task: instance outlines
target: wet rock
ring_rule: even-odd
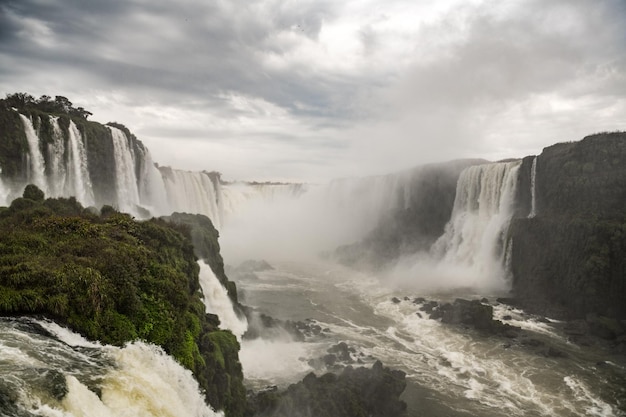
[[[501,318],[503,319],[501,320],[508,321],[512,320],[512,316],[510,315],[505,315]]]
[[[426,299],[422,297],[418,297],[413,300],[413,304],[421,304],[427,301],[426,300]]]
[[[467,326],[486,333],[492,334],[496,334],[511,338],[518,337],[519,328],[493,319],[493,306],[484,304],[477,300],[456,299],[453,303],[448,303],[438,306],[430,315],[430,319],[441,319],[442,323]]]
[[[318,377],[313,373],[309,373],[301,382],[292,385],[282,392],[261,392],[248,398],[248,415],[257,415],[277,417],[289,417],[298,416],[303,417],[324,416],[328,417],[359,416],[384,417],[401,417],[406,416],[406,403],[399,398],[406,387],[406,376],[404,372],[383,367],[382,363],[378,361],[369,369],[360,367],[356,368],[348,367],[339,375],[328,373]]]
[[[429,313],[434,312],[432,311],[440,305],[435,301],[427,301],[429,302],[425,302],[425,304],[419,309],[422,311]]]
[[[564,352],[551,346],[550,346],[543,350],[542,353],[543,355],[550,358],[566,358],[568,357],[567,353]]]
[[[625,333],[624,329],[618,320],[593,314],[587,316],[586,321],[589,327],[589,331],[592,335],[608,340],[613,340]]]
[[[392,297],[391,300],[394,304],[398,304],[402,301],[400,299],[396,297]]]

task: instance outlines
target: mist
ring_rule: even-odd
[[[356,260],[348,258],[348,264],[376,276],[388,286],[399,288],[433,292],[457,288],[480,290],[493,293],[507,290],[511,284],[507,281],[505,232],[513,212],[518,172],[520,161],[497,163],[479,163],[486,161],[471,160],[429,165],[383,176],[336,180],[325,185],[303,185],[295,192],[285,186],[264,185],[266,191],[233,201],[231,185],[225,185],[223,193],[234,204],[225,218],[220,240],[226,262],[236,264],[247,259],[264,259],[268,261],[315,261],[323,258],[347,263],[341,250],[357,254]],[[388,246],[384,243],[390,234],[399,234],[401,239],[398,250],[390,255]],[[442,231],[436,236],[431,224],[436,217],[440,220]],[[404,215],[411,223],[411,230],[403,222]],[[442,217],[446,211],[452,212],[449,218]],[[386,263],[378,264],[377,259],[383,259]],[[412,247],[402,242],[414,242]]]

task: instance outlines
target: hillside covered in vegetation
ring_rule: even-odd
[[[41,315],[66,325],[90,339],[116,345],[139,339],[161,346],[184,366],[191,370],[205,392],[207,400],[215,409],[224,409],[228,416],[242,416],[246,406],[242,372],[238,356],[239,344],[231,332],[218,329],[218,318],[206,314],[200,291],[197,259],[194,254],[189,227],[155,219],[140,222],[105,205],[99,214],[83,208],[75,199],[46,199],[37,187],[30,185],[25,189],[23,197],[13,201],[9,207],[0,209],[0,315]]]

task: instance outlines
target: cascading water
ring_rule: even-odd
[[[205,215],[211,219],[216,228],[220,229],[222,222],[222,218],[217,195],[216,186],[207,172],[194,172],[178,170],[164,167],[160,169],[164,182],[168,200],[172,211],[201,214]]]
[[[49,163],[48,170],[48,176],[49,192],[51,197],[58,197],[65,196],[66,174],[67,176],[65,160],[65,142],[62,131],[58,123],[58,117],[49,116],[50,123],[53,131],[53,142],[49,144],[47,149],[48,153],[48,159]]]
[[[88,169],[87,155],[81,134],[74,122],[70,120],[68,131],[68,165],[67,169],[68,175],[67,180],[66,195],[74,195],[78,201],[85,206],[89,206],[94,204],[94,198],[93,191]]]
[[[517,176],[521,161],[497,163],[470,166],[462,171],[457,182],[456,194],[452,213],[443,233],[432,246],[429,253],[421,252],[401,258],[389,272],[389,278],[398,285],[427,290],[437,290],[453,288],[470,288],[493,291],[501,291],[508,287],[507,277],[505,269],[506,257],[505,232],[512,216]]]
[[[218,314],[222,328],[230,330],[240,341],[247,328],[248,324],[245,318],[240,318],[235,312],[231,301],[226,290],[215,275],[210,266],[200,261],[198,263],[200,267],[199,280],[202,290],[207,313]]]
[[[135,167],[134,154],[129,145],[128,139],[125,134],[121,130],[108,125],[112,136],[116,170],[115,175],[116,180],[117,202],[119,210],[131,213],[135,213],[136,209],[140,202]]]
[[[513,213],[513,209],[518,172],[521,161],[472,166],[462,172],[457,184],[457,191],[452,216],[446,227],[444,234],[433,246],[432,251],[444,263],[461,266],[470,270],[472,275],[486,284],[498,284],[504,275],[503,266],[505,255],[505,232]]]
[[[45,176],[45,162],[39,146],[39,138],[36,133],[31,119],[20,113],[19,115],[23,123],[25,133],[29,147],[29,156],[30,156],[28,176],[30,182],[34,184],[46,193],[48,191]]]
[[[150,417],[158,416],[167,417],[181,416],[188,417],[223,417],[223,413],[216,413],[206,405],[197,383],[191,373],[157,347],[140,342],[131,343],[122,348],[89,342],[78,335],[51,322],[28,319],[12,319],[0,318],[0,372],[3,377],[0,381],[0,415],[26,417],[37,416],[60,417],[120,417],[127,416]]]
[[[160,172],[153,162],[151,154],[147,148],[143,147],[141,149],[142,155],[139,159],[140,165],[138,190],[139,188],[139,196],[141,203],[145,206],[155,215],[167,215],[171,213],[170,206],[167,198],[164,180]]]
[[[538,156],[535,156],[532,163],[531,172],[531,210],[528,216],[530,218],[535,217],[537,213],[536,202],[536,182],[537,160]]]

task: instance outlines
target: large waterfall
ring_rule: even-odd
[[[459,176],[452,215],[443,234],[432,246],[429,253],[420,253],[407,256],[398,263],[391,275],[402,284],[420,288],[437,289],[460,287],[497,291],[506,289],[509,285],[505,268],[506,256],[506,231],[513,213],[516,194],[517,177],[521,161],[477,165],[467,168]]]

